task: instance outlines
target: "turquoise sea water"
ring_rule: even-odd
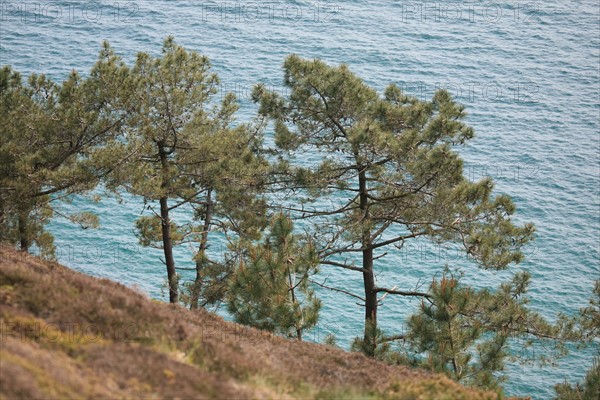
[[[164,36],[174,35],[180,44],[208,55],[223,82],[222,92],[233,91],[241,98],[240,120],[250,120],[255,110],[249,100],[250,86],[259,81],[280,90],[282,60],[289,53],[321,58],[332,63],[344,62],[380,91],[392,81],[411,94],[427,99],[437,87],[445,87],[469,109],[469,121],[478,135],[462,152],[470,180],[492,175],[499,191],[512,195],[518,207],[518,220],[535,222],[538,230],[536,243],[530,248],[528,260],[519,267],[531,272],[533,279],[531,290],[532,306],[550,319],[559,312],[571,314],[587,304],[595,279],[600,278],[600,146],[599,125],[600,11],[597,1],[428,2],[375,0],[323,2],[285,1],[261,2],[227,1],[205,2],[153,0],[149,1],[0,1],[0,65],[10,64],[22,72],[43,72],[60,81],[74,68],[85,73],[92,65],[104,38],[130,63],[138,50],[158,54]],[[133,234],[133,222],[144,208],[140,200],[125,196],[121,204],[112,198],[96,204],[80,197],[62,209],[94,211],[99,215],[102,228],[86,232],[58,218],[48,226],[55,236],[60,260],[79,271],[120,281],[161,299],[165,297],[161,289],[165,274],[158,252],[139,247]],[[421,242],[389,258],[381,266],[380,281],[407,288],[429,278],[445,264],[459,268],[465,262],[452,248],[437,248]],[[580,380],[591,363],[592,350],[574,351],[556,367],[510,366],[507,392],[514,395],[531,395],[536,399],[550,399],[555,382]],[[323,292],[322,322],[311,338],[320,341],[327,332],[334,332],[345,346],[361,332],[362,314],[351,299]],[[388,297],[380,313],[383,329],[401,326],[403,317],[418,304]],[[360,291],[360,276],[324,269],[329,284]],[[467,269],[467,279],[480,286],[491,286],[510,275]],[[179,266],[191,266],[189,248],[176,252]]]

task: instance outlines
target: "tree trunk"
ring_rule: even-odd
[[[198,309],[200,287],[202,283],[202,270],[204,266],[206,258],[206,253],[208,242],[208,234],[210,227],[212,216],[212,190],[210,187],[207,192],[207,200],[204,223],[202,235],[196,260],[196,276],[194,286],[191,295],[190,309]]]
[[[375,282],[373,270],[373,250],[363,250],[363,267],[365,270],[363,274],[365,297],[365,316],[364,339],[366,354],[370,356],[374,356],[377,345],[376,340],[377,318],[377,309],[378,305],[377,300],[377,295],[375,291]]]
[[[362,255],[363,278],[365,298],[365,317],[364,336],[363,340],[365,353],[369,356],[374,356],[376,347],[377,309],[377,294],[375,291],[375,280],[373,270],[373,250],[370,248],[371,244],[371,233],[368,225],[369,219],[367,182],[365,169],[360,166],[359,175],[359,206],[363,214],[362,218],[363,228],[361,244],[363,248]]]
[[[169,215],[168,202],[167,197],[160,197],[160,203],[162,226],[162,237],[165,260],[167,271],[169,290],[169,297],[170,303],[178,303],[178,285],[173,254],[171,235],[171,231]]]
[[[29,250],[30,244],[27,226],[28,214],[26,211],[20,209],[18,219],[18,227],[20,242],[20,247],[21,251],[28,252]]]
[[[288,256],[288,261],[286,262],[287,266],[288,279],[291,297],[291,299],[293,306],[297,306],[297,302],[295,294],[294,283],[292,279],[292,276],[290,266],[289,258]],[[296,335],[298,340],[302,342],[302,330],[300,327],[296,327]]]
[[[296,331],[297,339],[300,341],[302,341],[302,330],[299,328],[297,328]]]
[[[165,194],[164,196],[160,198],[160,209],[163,247],[167,271],[169,291],[169,297],[170,303],[178,303],[178,285],[175,266],[171,233],[171,228],[169,215],[168,198]],[[165,171],[168,166],[167,161],[167,154],[162,143],[159,143],[159,154],[162,166],[165,173],[162,184],[162,189],[167,189],[169,185],[169,181]]]

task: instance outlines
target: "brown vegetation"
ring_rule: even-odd
[[[168,398],[193,399],[217,398],[369,398],[412,399],[499,399],[499,395],[463,387],[442,376],[398,366],[387,365],[357,353],[350,353],[329,346],[288,340],[254,329],[228,322],[203,310],[189,311],[179,306],[153,301],[129,288],[112,281],[85,276],[60,265],[0,246],[0,399],[133,398],[163,399]]]

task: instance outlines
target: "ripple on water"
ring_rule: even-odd
[[[587,302],[594,278],[600,277],[598,244],[600,240],[599,167],[599,89],[598,74],[600,39],[597,3],[589,0],[571,4],[555,0],[536,4],[536,8],[517,8],[517,3],[504,1],[495,3],[503,12],[496,21],[478,10],[469,21],[466,8],[461,18],[435,18],[430,14],[410,13],[403,2],[339,0],[337,12],[321,8],[316,15],[314,2],[298,1],[279,3],[303,11],[298,18],[285,17],[277,7],[273,17],[245,18],[235,15],[235,1],[223,15],[203,8],[201,3],[140,0],[136,10],[120,10],[119,18],[115,18],[116,2],[105,0],[92,3],[103,7],[102,19],[95,23],[81,18],[82,3],[73,4],[79,14],[76,20],[34,22],[34,15],[5,15],[0,26],[0,61],[24,72],[43,72],[60,81],[74,68],[86,72],[94,62],[102,40],[107,38],[128,63],[133,61],[138,50],[158,54],[163,38],[173,34],[180,43],[209,55],[216,71],[229,87],[249,87],[257,81],[280,84],[282,59],[289,53],[322,58],[332,63],[346,62],[376,88],[382,89],[390,82],[396,82],[410,94],[429,99],[436,87],[446,87],[467,107],[469,123],[475,127],[478,137],[462,150],[471,179],[493,176],[499,192],[515,195],[519,221],[533,221],[538,227],[536,242],[528,260],[520,267],[532,272],[532,305],[551,318],[558,312],[574,313]],[[62,262],[81,271],[134,285],[155,298],[163,298],[164,273],[159,251],[140,248],[131,230],[143,204],[127,196],[123,205],[110,199],[97,206],[84,200],[65,206],[65,211],[88,209],[99,212],[102,229],[82,231],[58,218],[50,224]],[[532,394],[535,400],[552,398],[552,384],[581,379],[591,361],[591,350],[576,350],[555,368],[510,365],[507,392],[517,395]],[[322,326],[334,327],[341,344],[347,344],[360,333],[361,319],[353,300],[320,291],[324,299]],[[382,267],[381,279],[411,286],[428,279],[444,262],[393,256]],[[393,329],[416,304],[394,300],[385,303],[381,325]],[[470,282],[489,287],[510,275],[467,269]],[[328,281],[360,292],[359,277],[332,270]],[[248,121],[256,110],[243,94],[240,119]],[[192,265],[190,249],[177,249],[177,262],[184,267]]]

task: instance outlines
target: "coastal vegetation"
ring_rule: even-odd
[[[212,318],[202,308],[224,302],[237,322],[299,340],[318,323],[321,302],[314,289],[318,286],[358,300],[355,312],[364,314],[364,327],[351,348],[391,364],[423,368],[467,385],[500,391],[507,361],[551,362],[565,353],[569,344],[598,346],[600,324],[597,298],[577,316],[553,316],[552,320],[528,307],[529,272],[520,271],[494,289],[474,288],[465,283],[460,269],[508,270],[523,261],[526,247],[534,238],[535,226],[515,222],[516,207],[508,195],[496,194],[491,178],[473,182],[465,178],[459,148],[474,137],[474,130],[465,123],[466,110],[442,89],[428,102],[407,95],[392,84],[380,94],[346,67],[289,55],[283,64],[284,97],[258,84],[251,95],[258,112],[251,122],[237,122],[238,105],[233,94],[216,97],[219,80],[206,57],[177,45],[172,37],[166,39],[159,57],[140,52],[131,67],[105,42],[96,63],[86,76],[74,72],[61,84],[35,73],[26,81],[8,65],[0,70],[0,241],[28,253],[34,246],[46,259],[54,258],[53,236],[43,228],[56,215],[90,229],[99,223],[93,214],[57,214],[56,204],[81,193],[96,196],[99,184],[115,196],[127,192],[144,199],[144,213],[134,224],[141,245],[162,249],[170,304],[182,303],[198,313],[184,313],[180,308],[145,304],[143,338],[151,342],[148,359],[166,357],[155,349],[183,352],[187,361],[209,374],[219,371],[242,381],[273,380],[275,375],[250,373],[216,361],[186,334],[177,335],[194,324],[177,325],[175,316],[204,323]],[[3,321],[19,324],[42,323],[41,300],[56,282],[33,271],[63,268],[27,258],[36,268],[2,266]],[[460,246],[465,265],[451,265],[428,276],[426,287],[405,287],[403,265],[388,265],[387,258],[417,239]],[[377,323],[382,300],[397,296],[421,301],[406,322],[406,331],[384,332]],[[359,293],[315,281],[321,269],[334,269],[359,281],[364,290]],[[389,383],[373,392],[360,385],[336,388],[377,397],[412,398],[405,386]],[[194,280],[183,282],[178,272],[189,268],[176,265],[172,249],[182,244],[192,244]],[[559,385],[556,394],[567,398],[598,389],[597,362],[581,386]],[[59,357],[88,356],[75,342],[48,345],[43,336],[34,337],[45,350],[63,352]],[[369,376],[384,365],[371,360],[353,366]],[[218,259],[207,251],[217,236],[228,246]],[[165,369],[165,381],[177,381],[191,371]],[[316,397],[332,387],[311,383],[305,390]],[[15,355],[32,349],[14,349],[14,362],[31,373],[33,367]],[[393,279],[383,282],[377,278],[385,264],[392,270]],[[264,132],[273,132],[274,147],[264,146]],[[189,220],[174,219],[174,211],[187,210]],[[87,311],[92,319],[100,305],[90,301]],[[430,387],[448,388],[437,374]],[[162,322],[150,322],[155,311],[163,317]],[[32,293],[17,286],[26,283],[34,288]],[[288,389],[268,386],[278,394]],[[75,290],[62,283],[65,294]],[[68,282],[78,286],[80,276]],[[55,323],[68,321],[63,314]],[[55,306],[67,306],[63,298]]]
[[[229,322],[202,309],[191,311],[176,305],[153,301],[134,290],[108,280],[89,277],[57,264],[3,246],[0,250],[0,323],[2,344],[0,351],[0,399],[70,399],[93,398],[128,399],[151,398],[224,399],[238,398],[317,399],[348,398],[402,400],[416,399],[497,400],[505,397],[492,391],[464,387],[443,375],[396,365],[390,365],[357,353],[351,353],[326,345],[286,339],[268,332]]]

